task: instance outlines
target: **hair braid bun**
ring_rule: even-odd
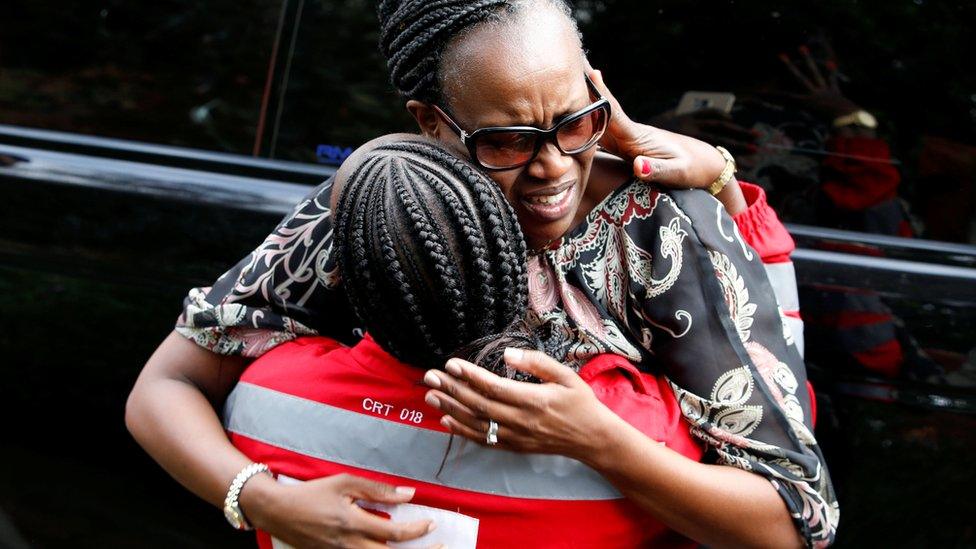
[[[343,188],[337,204],[335,231],[339,264],[351,306],[378,343],[403,362],[422,367],[439,367],[457,348],[500,332],[526,315],[527,281],[525,277],[526,245],[512,209],[496,185],[483,174],[435,144],[425,141],[403,141],[384,144],[364,153]]]

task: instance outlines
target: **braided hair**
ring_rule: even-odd
[[[462,346],[508,330],[525,317],[527,302],[526,246],[514,212],[497,185],[474,167],[431,142],[410,140],[387,143],[368,151],[342,188],[336,209],[335,225],[338,261],[350,305],[367,330],[383,348],[403,362],[424,368],[439,367]]]
[[[404,97],[431,103],[440,103],[442,99],[442,84],[444,72],[440,63],[446,51],[463,35],[483,25],[503,23],[511,20],[529,6],[544,4],[555,8],[565,15],[575,30],[577,25],[571,16],[571,9],[564,0],[380,0],[377,10],[381,28],[379,44],[382,53],[386,59],[392,84]]]

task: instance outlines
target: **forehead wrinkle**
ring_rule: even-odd
[[[546,47],[546,51],[530,54],[520,41],[513,43],[493,42],[480,52],[476,61],[471,61],[458,72],[454,87],[461,93],[453,94],[452,104],[475,107],[477,121],[463,109],[454,109],[459,118],[475,126],[524,125],[549,127],[555,119],[585,106],[590,101],[583,75],[582,57],[561,49],[553,56],[553,44]]]
[[[509,125],[525,125],[549,127],[554,119],[583,107],[590,101],[583,75],[583,55],[579,35],[572,21],[547,2],[534,0],[511,19],[473,29],[448,48],[442,60],[443,89],[446,102],[461,125],[470,130],[479,127]]]

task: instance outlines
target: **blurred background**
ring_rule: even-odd
[[[130,441],[122,421],[125,397],[144,361],[172,327],[188,287],[206,285],[253,248],[294,204],[362,142],[384,133],[414,129],[378,52],[374,3],[363,0],[159,0],[3,0],[0,4],[0,412],[4,425],[0,457],[0,547],[109,546],[249,547],[253,539],[230,531],[220,513],[182,490]],[[843,510],[837,546],[976,546],[973,517],[976,483],[976,245],[976,3],[969,1],[891,0],[774,1],[580,0],[573,5],[591,59],[631,117],[730,148],[739,160],[740,178],[762,185],[797,241],[796,263],[811,375],[818,392],[818,437],[826,451]]]

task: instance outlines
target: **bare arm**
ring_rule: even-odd
[[[615,415],[606,421],[600,435],[592,438],[603,441],[602,448],[589,450],[588,455],[580,457],[617,487],[623,495],[679,532],[710,547],[802,547],[803,543],[781,498],[767,479],[733,467],[695,462],[650,439]]]
[[[526,350],[522,355],[506,353],[506,362],[512,367],[548,381],[541,385],[521,383],[496,376],[469,363],[455,359],[448,363],[447,372],[430,371],[424,379],[434,390],[428,394],[434,398],[430,403],[446,413],[445,423],[453,432],[483,444],[489,416],[499,422],[499,446],[516,451],[565,455],[587,463],[615,485],[624,495],[676,531],[711,547],[795,547],[803,544],[783,502],[770,482],[757,475],[730,467],[704,464],[693,461],[653,441],[618,417],[598,400],[588,385],[571,370],[540,352]]]
[[[138,443],[171,475],[184,486],[203,499],[216,506],[221,506],[229,484],[236,474],[251,461],[231,445],[214,409],[222,404],[245,367],[245,359],[238,356],[224,356],[208,352],[173,331],[161,344],[144,367],[129,397],[126,408],[126,425]]]
[[[162,343],[144,367],[128,399],[125,418],[128,429],[144,449],[181,484],[211,504],[221,507],[229,485],[237,473],[252,461],[230,444],[214,408],[221,406],[245,367],[245,358],[212,354],[173,331]],[[240,496],[241,507],[252,524],[295,546],[342,546],[383,547],[382,541],[414,539],[428,533],[431,522],[396,523],[371,515],[354,504],[355,498],[394,504],[409,501],[414,491],[347,475],[339,475],[294,486],[281,486],[267,475],[258,475],[246,484]]]

